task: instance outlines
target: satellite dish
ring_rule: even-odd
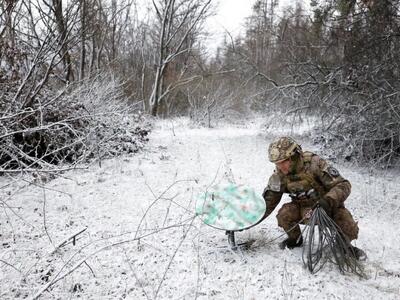
[[[241,185],[231,184],[219,185],[214,186],[199,196],[196,206],[196,212],[205,224],[217,229],[228,231],[239,231],[247,229],[257,224],[265,214],[266,210],[266,205],[264,200],[262,197],[255,193],[254,189]]]

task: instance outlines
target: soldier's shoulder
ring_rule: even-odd
[[[280,192],[281,190],[282,179],[282,175],[280,173],[275,170],[273,174],[270,177],[268,183],[268,189],[275,192]]]
[[[303,152],[304,162],[313,164],[317,164],[321,161],[323,161],[323,159],[317,154],[313,152],[309,151],[305,151]]]
[[[283,176],[284,177],[286,176],[281,172],[277,170],[273,170],[275,171],[270,175],[270,179],[272,178],[282,180]]]
[[[315,172],[317,171],[321,171],[325,169],[326,169],[327,165],[326,161],[317,154],[313,152],[309,151],[304,151],[303,153],[304,161],[305,163],[310,165],[310,169]]]
[[[307,162],[311,162],[313,159],[313,157],[318,156],[318,155],[310,151],[304,151],[303,153],[304,161]]]
[[[331,163],[318,155],[312,152],[307,152],[307,156],[309,160],[309,169],[315,174],[322,176],[327,175],[331,178],[336,178],[341,177],[341,176],[338,170],[334,167],[333,167]]]

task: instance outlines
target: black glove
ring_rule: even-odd
[[[325,212],[329,215],[331,215],[332,209],[330,204],[329,199],[325,198],[321,198],[318,202],[318,205],[322,208],[323,208]]]

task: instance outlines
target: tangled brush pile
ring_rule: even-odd
[[[147,140],[147,135],[150,130],[150,126],[143,116],[135,111],[123,101],[122,87],[116,81],[101,77],[72,86],[57,94],[49,90],[37,96],[35,101],[25,107],[21,98],[14,100],[12,90],[0,99],[0,171],[11,170],[49,169],[64,163],[73,164],[93,159],[99,159],[125,153],[136,152],[142,148]]]

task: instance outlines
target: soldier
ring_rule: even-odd
[[[351,214],[345,207],[344,203],[351,191],[351,185],[349,181],[342,177],[338,171],[317,155],[311,152],[305,151],[303,153],[301,146],[289,137],[282,137],[270,144],[268,151],[270,161],[276,165],[276,169],[270,178],[268,184],[263,193],[263,197],[266,202],[267,210],[264,218],[271,214],[281,200],[283,193],[289,193],[292,201],[283,205],[277,215],[278,225],[284,229],[288,236],[280,245],[280,249],[289,248],[300,247],[303,242],[299,225],[295,225],[305,218],[304,225],[316,204],[319,204],[341,229],[346,236],[349,243],[353,240],[357,239],[359,230],[358,226]],[[361,249],[351,246],[357,258],[365,257],[365,253]]]

